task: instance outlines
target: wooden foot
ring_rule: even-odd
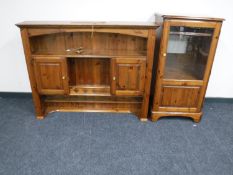
[[[199,122],[200,122],[202,114],[202,112],[200,113],[196,113],[180,112],[152,112],[151,115],[151,120],[154,122],[158,121],[159,118],[164,117],[183,117],[192,118],[194,122],[198,123]]]
[[[46,117],[42,116],[36,116],[36,119],[38,120],[42,120]]]
[[[196,123],[199,123],[201,119],[201,115],[202,117],[201,113],[200,115],[195,115],[197,116],[193,117],[193,121]]]
[[[146,118],[140,118],[140,121],[143,122],[147,122],[149,120]]]
[[[158,121],[160,117],[155,115],[152,117],[151,118],[152,123],[153,122],[157,122]]]

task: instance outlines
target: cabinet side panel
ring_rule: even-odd
[[[213,63],[216,50],[220,33],[221,31],[222,22],[217,22],[216,25],[212,39],[212,43],[211,45],[209,54],[206,68],[204,76],[204,83],[202,89],[200,93],[200,97],[198,103],[198,110],[200,111],[202,107],[205,96],[206,91],[208,84],[209,78],[210,76]]]
[[[42,101],[37,91],[36,84],[36,82],[33,67],[31,63],[32,63],[31,51],[30,46],[29,38],[28,34],[27,29],[23,28],[21,30],[21,34],[24,50],[27,67],[31,87],[33,100],[35,108],[35,110],[37,118],[43,118],[44,116],[44,111]]]
[[[164,74],[165,58],[163,54],[164,53],[166,53],[167,48],[167,44],[169,29],[169,24],[166,20],[163,25],[163,29],[161,41],[160,46],[160,48],[158,56],[158,64],[156,74],[156,82],[154,92],[153,107],[153,111],[158,111],[159,109],[159,104],[161,95],[162,81]]]
[[[155,43],[156,36],[155,29],[150,29],[148,34],[147,49],[147,56],[146,73],[145,84],[143,97],[143,101],[141,114],[140,118],[147,118],[148,112],[149,103],[150,95],[151,80],[152,74],[152,69],[154,57],[154,53]]]

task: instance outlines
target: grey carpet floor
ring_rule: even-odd
[[[155,123],[150,122],[142,123],[133,115],[127,114],[93,113],[51,113],[45,120],[39,121],[35,120],[32,99],[23,97],[25,98],[0,98],[0,175],[11,175],[58,175],[62,174],[95,175],[168,175],[187,175],[191,174],[196,175],[233,175],[233,104],[221,102],[206,102],[204,106],[204,115],[200,124],[196,124],[188,119],[169,118],[162,119]]]

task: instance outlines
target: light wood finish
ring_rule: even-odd
[[[202,114],[201,111],[204,99],[213,62],[222,23],[222,19],[210,18],[199,18],[172,16],[164,16],[162,38],[161,38],[159,54],[157,59],[158,61],[156,73],[156,79],[155,83],[153,105],[151,111],[151,115],[152,121],[157,121],[160,117],[173,116],[189,117],[193,118],[195,122],[199,122]],[[175,43],[172,39],[173,43],[169,43],[169,40],[172,35],[177,35],[181,38],[186,37],[193,37],[188,40],[182,40],[176,43],[187,42],[187,46],[185,51],[180,51],[174,52],[174,50],[169,52],[168,47],[169,44],[173,44]],[[208,50],[208,44],[204,42],[209,42],[210,44],[209,51],[203,51],[202,48]],[[188,30],[184,30],[186,26]],[[191,29],[195,27],[195,31]],[[194,37],[200,37],[197,39]],[[198,42],[202,39],[202,42]]]
[[[132,24],[128,23],[82,22],[24,22],[16,25],[22,29],[22,38],[24,42],[25,54],[30,77],[30,81],[38,119],[43,119],[47,113],[55,111],[71,111],[94,112],[131,112],[137,115],[143,122],[147,119],[149,103],[150,90],[155,40],[155,31],[158,26],[156,23],[136,23]]]

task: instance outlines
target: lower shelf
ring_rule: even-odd
[[[53,96],[49,97],[45,97],[45,110],[46,114],[51,112],[60,111],[81,112],[106,112],[133,113],[139,116],[141,111],[142,103],[142,98],[140,97],[94,97],[76,96],[78,97],[72,96],[74,97],[66,96],[68,97],[60,96]]]

